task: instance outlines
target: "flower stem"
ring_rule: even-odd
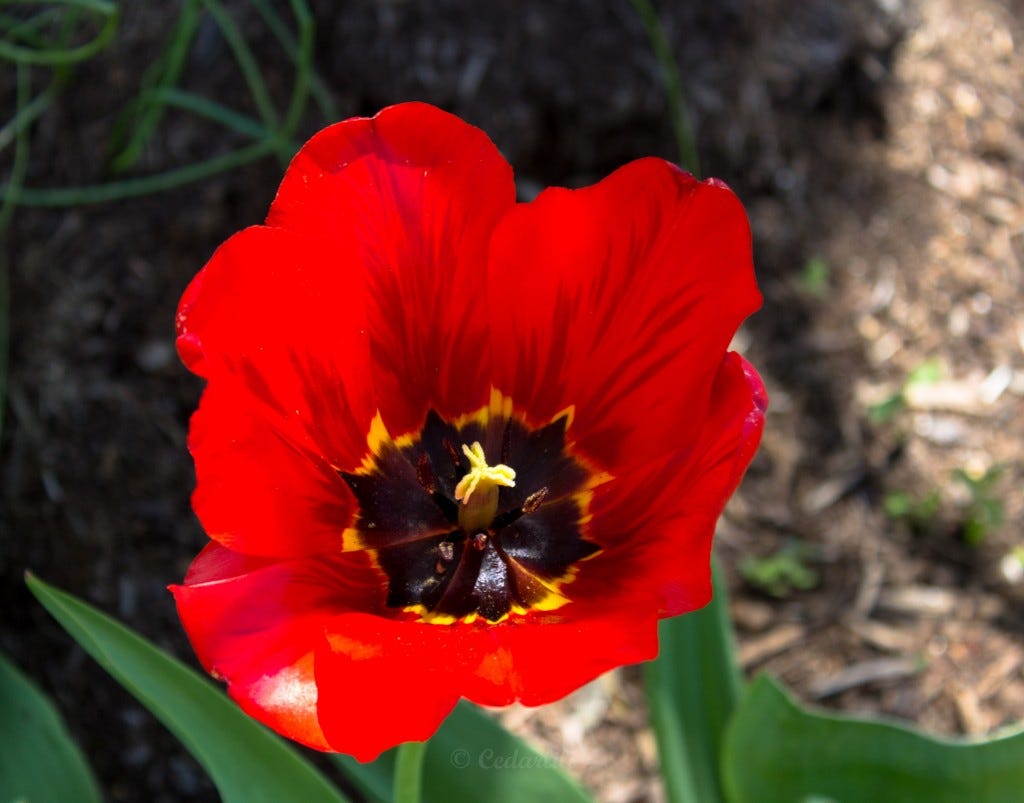
[[[393,798],[396,803],[420,803],[422,786],[422,770],[424,758],[428,742],[408,742],[401,744],[398,748],[394,776],[394,790]]]
[[[646,0],[631,0],[633,7],[641,19],[658,65],[666,97],[670,119],[675,137],[681,166],[691,172],[694,177],[701,179],[701,173],[694,129],[687,110],[680,72],[665,31],[650,1]]]

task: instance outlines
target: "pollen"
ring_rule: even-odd
[[[471,447],[463,445],[461,449],[470,462],[470,470],[458,483],[454,492],[456,500],[468,505],[473,494],[480,487],[483,492],[497,486],[515,487],[515,470],[508,466],[500,463],[492,467],[487,464],[485,455],[480,441],[475,441]]]
[[[490,527],[497,511],[499,496],[498,491],[499,487],[514,487],[516,473],[512,468],[503,464],[488,466],[482,445],[477,441],[470,447],[463,444],[462,449],[470,464],[470,469],[457,484],[454,491],[455,499],[461,503],[458,516],[460,525],[469,533],[476,533]]]

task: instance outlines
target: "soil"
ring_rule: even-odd
[[[764,307],[736,337],[736,344],[763,373],[772,400],[762,447],[719,527],[717,548],[728,577],[744,669],[773,672],[808,703],[911,720],[937,733],[977,735],[1024,719],[1024,568],[1010,553],[1024,546],[1024,324],[1021,313],[1024,247],[1024,6],[1017,0],[879,0],[861,3],[731,0],[656,4],[680,68],[706,174],[720,176],[738,192],[750,213]],[[205,538],[188,505],[194,478],[184,439],[201,387],[177,362],[172,345],[173,310],[184,286],[224,238],[264,217],[282,168],[270,158],[186,187],[133,200],[57,209],[21,207],[4,235],[2,256],[10,273],[12,330],[0,487],[0,647],[52,694],[112,801],[217,800],[214,789],[186,752],[51,621],[23,588],[26,569],[100,607],[193,664],[165,586],[180,579]],[[578,187],[643,154],[676,158],[656,61],[629,0],[489,3],[315,0],[316,65],[343,118],[414,97],[444,106],[487,131],[513,165],[524,197],[551,183]],[[128,4],[112,47],[76,68],[70,83],[32,129],[27,187],[62,187],[105,182],[115,122],[174,25],[178,4]],[[626,667],[549,708],[506,710],[503,721],[556,754],[605,803],[663,799],[638,669]],[[242,141],[206,120],[176,110],[165,115],[134,174],[160,171],[221,153]],[[206,18],[186,63],[182,86],[256,114],[224,38]],[[291,66],[248,2],[227,3],[267,75],[272,97],[284,106]],[[14,113],[15,75],[0,73],[4,121]],[[763,575],[780,553],[792,583],[772,588]],[[311,107],[301,125],[305,136],[329,121]],[[47,71],[35,69],[32,88],[45,88]],[[0,168],[10,172],[10,146]]]

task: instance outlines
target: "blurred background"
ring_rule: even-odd
[[[718,531],[718,551],[726,569],[744,669],[774,672],[807,702],[913,720],[944,734],[978,734],[1024,718],[1024,304],[1024,5],[1018,0],[725,0],[654,2],[694,129],[703,172],[730,183],[749,210],[765,307],[741,329],[735,344],[762,371],[772,397],[764,443]],[[173,313],[185,284],[230,233],[263,220],[290,153],[318,127],[404,100],[429,100],[484,129],[514,166],[522,199],[546,186],[590,184],[628,160],[654,153],[678,162],[673,108],[650,32],[631,0],[439,0],[180,0],[120,4],[120,19],[63,5],[0,2],[0,181],[3,191],[0,312],[10,319],[0,487],[0,649],[51,694],[113,801],[217,800],[202,771],[150,715],[75,646],[23,588],[26,569],[98,606],[194,665],[165,586],[178,580],[206,540],[188,505],[194,477],[184,438],[202,386],[175,359]],[[503,721],[560,757],[602,801],[659,801],[656,752],[636,669],[627,667],[544,710],[510,709]],[[33,62],[22,51],[73,54]],[[303,29],[313,36],[308,62],[299,46]]]

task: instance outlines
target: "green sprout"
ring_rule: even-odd
[[[995,465],[981,473],[973,472],[958,468],[952,472],[952,479],[966,488],[968,497],[960,505],[962,516],[959,529],[965,543],[975,547],[1004,522],[1004,504],[996,493],[995,487],[1005,470],[1005,466]],[[890,519],[906,521],[915,531],[925,532],[934,530],[942,499],[939,489],[932,489],[922,497],[916,497],[905,491],[899,490],[888,493],[883,500],[882,509]]]
[[[816,587],[819,582],[819,573],[806,564],[812,556],[813,550],[806,544],[797,540],[791,540],[771,555],[764,558],[746,558],[739,568],[744,579],[757,589],[777,598],[786,598],[795,590],[807,590]]]
[[[877,424],[884,424],[890,421],[907,406],[907,393],[914,388],[932,385],[942,379],[945,374],[945,368],[940,358],[932,358],[925,361],[912,370],[899,390],[879,402],[868,406],[867,411],[870,422]]]
[[[890,518],[896,520],[906,520],[914,530],[927,530],[931,529],[941,504],[941,495],[938,489],[932,489],[922,497],[914,497],[908,492],[900,490],[891,492],[885,496],[882,505],[884,513]]]
[[[807,295],[819,298],[823,297],[828,290],[830,270],[828,263],[821,256],[815,256],[807,261],[797,280],[799,288]]]
[[[963,538],[968,545],[977,546],[993,531],[1003,524],[1004,516],[1004,508],[1002,500],[996,495],[995,486],[1005,470],[1005,466],[995,465],[983,472],[980,476],[958,468],[953,471],[953,478],[967,487],[969,498],[964,507]]]
[[[902,388],[879,402],[869,405],[867,412],[870,421],[875,424],[882,424],[887,423],[891,420],[906,407],[906,399]]]

